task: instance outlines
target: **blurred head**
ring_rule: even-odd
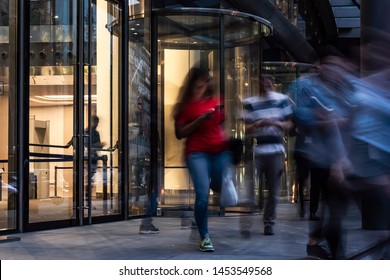
[[[91,116],[91,127],[92,129],[96,129],[99,123],[99,117],[95,115]]]
[[[189,100],[196,99],[200,99],[211,96],[213,94],[210,83],[211,77],[210,79],[209,70],[207,69],[197,68],[193,67],[195,68],[191,68],[188,74],[187,80],[187,84],[185,86],[186,90],[185,94],[189,96]]]
[[[186,104],[192,100],[196,100],[210,97],[214,94],[214,90],[210,82],[211,78],[209,74],[209,70],[204,68],[192,67],[188,73],[184,81],[186,81],[181,88],[178,97],[177,102],[174,108],[173,116],[176,116]]]
[[[262,74],[261,76],[260,74],[260,95],[262,96],[266,94],[267,92],[275,90],[274,89],[274,78],[270,75],[266,74]]]
[[[359,74],[359,70],[353,62],[348,59],[340,50],[335,47],[331,45],[326,45],[319,49],[320,64],[318,66],[320,77],[323,82],[324,82],[337,93],[345,93],[346,90],[349,91],[353,90],[352,82]]]

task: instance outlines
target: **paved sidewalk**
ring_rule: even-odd
[[[154,225],[160,229],[160,234],[140,235],[138,231],[141,220],[134,220],[35,232],[14,234],[22,239],[16,242],[0,243],[0,260],[29,260],[33,259],[42,260],[107,260],[146,259],[159,260],[163,259],[198,260],[214,259],[219,260],[241,260],[246,259],[261,260],[289,260],[306,258],[306,246],[309,220],[298,218],[296,204],[283,203],[278,205],[278,218],[274,236],[267,236],[263,235],[262,214],[257,214],[253,216],[255,222],[252,228],[250,239],[245,239],[241,236],[239,222],[241,215],[229,213],[222,217],[209,217],[210,234],[216,251],[212,253],[203,253],[198,250],[198,230],[180,229],[180,218],[164,217],[154,218]],[[347,242],[347,257],[352,258],[356,257],[361,258],[359,254],[377,245],[389,236],[389,231],[361,230],[360,214],[356,208],[350,207],[345,223]],[[380,258],[376,251],[363,258],[368,259]]]

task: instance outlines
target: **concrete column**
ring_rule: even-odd
[[[361,0],[361,56],[362,76],[365,77],[373,74],[380,75],[380,78],[370,79],[375,85],[389,90],[386,85],[389,81],[388,75],[386,75],[384,70],[389,69],[390,61],[390,52],[388,47],[390,43],[390,1],[376,0]],[[361,209],[362,213],[362,228],[367,229],[374,229],[379,230],[390,229],[390,199],[388,194],[385,189],[389,187],[384,184],[383,188],[374,188],[370,190],[363,196]],[[384,124],[384,130],[388,126]]]
[[[388,54],[389,56],[388,46],[390,34],[390,1],[376,0],[361,0],[361,43],[362,49],[361,54],[362,72],[363,76],[377,72],[385,66],[388,66]],[[367,43],[371,45],[371,47],[367,47]]]

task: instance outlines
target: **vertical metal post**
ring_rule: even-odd
[[[18,218],[19,230],[23,232],[25,226],[28,222],[29,217],[29,196],[28,189],[29,155],[29,82],[29,55],[30,41],[29,43],[30,34],[29,30],[30,8],[29,1],[17,0],[17,18],[16,53],[17,66],[16,73],[16,91],[17,113],[17,145],[19,153],[17,163],[17,182],[19,189],[19,198],[18,209],[20,214],[23,213],[22,215],[17,215]]]
[[[103,175],[103,213],[105,215],[109,214],[108,213],[108,206],[107,208],[108,202],[107,182],[107,165],[108,159],[107,155],[103,155],[102,157],[103,169],[102,175]]]
[[[220,18],[220,35],[219,33],[220,39],[220,65],[219,69],[220,85],[221,103],[224,104],[225,102],[225,75],[225,25],[225,20],[224,15],[221,15]]]
[[[91,133],[91,122],[92,100],[92,73],[91,75],[92,67],[92,60],[91,56],[92,52],[92,32],[93,28],[92,13],[92,0],[88,0],[87,15],[88,13],[88,34],[87,41],[88,39],[87,46],[88,51],[87,54],[87,59],[88,75],[87,80],[88,78],[87,106],[88,110],[87,114],[88,124],[88,147],[87,151],[88,155],[88,165],[87,170],[88,174],[87,178],[87,193],[88,195],[87,200],[88,224],[92,224],[92,215],[91,211],[92,205],[92,176],[90,176],[92,170],[91,169],[92,160],[91,155],[92,142],[92,138],[90,137]],[[84,102],[83,107],[84,109]],[[83,128],[84,132],[84,126]],[[85,178],[85,176],[82,177]]]
[[[55,176],[54,183],[54,197],[59,197],[56,195],[58,195],[57,191],[57,187],[58,173],[57,175],[58,171],[58,166],[55,166],[55,174],[54,178]]]
[[[0,201],[2,201],[2,170],[0,170],[0,191],[1,189],[0,194]]]
[[[225,104],[225,17],[224,15],[220,15],[220,22],[219,20],[220,26],[219,36],[220,44],[220,54],[219,73],[220,95],[220,102],[221,104]],[[225,207],[220,206],[219,213],[220,217],[225,215]],[[217,200],[213,199],[213,203],[216,203],[220,205],[219,196]],[[223,123],[226,125],[226,122]]]
[[[129,172],[128,156],[129,154],[128,135],[129,97],[129,87],[128,83],[129,71],[129,30],[128,26],[129,16],[129,11],[128,0],[122,0],[120,3],[120,7],[122,12],[120,18],[120,26],[121,30],[119,38],[121,63],[120,64],[120,90],[119,95],[121,105],[120,110],[120,145],[119,154],[120,164],[119,168],[120,174],[123,211],[124,219],[127,219],[128,215],[128,205],[129,207],[128,198],[129,192],[128,188]]]
[[[113,208],[113,154],[115,150],[112,149],[113,145],[113,34],[112,27],[109,28],[110,34],[110,146],[109,144],[110,150],[110,202],[110,209],[112,212]]]
[[[74,122],[74,133],[75,137],[74,154],[75,171],[74,176],[75,194],[76,198],[75,202],[77,214],[76,216],[78,220],[79,225],[83,225],[83,219],[84,211],[83,207],[84,195],[84,131],[83,133],[84,124],[84,49],[84,0],[80,1],[77,1],[77,12],[76,10],[77,18],[76,20],[77,24],[77,33],[76,46],[77,48],[75,76],[75,83]]]
[[[149,195],[150,199],[149,203],[151,208],[151,215],[157,208],[157,197],[159,186],[159,168],[158,157],[159,149],[158,151],[159,140],[160,136],[158,130],[158,40],[158,32],[157,17],[152,14],[151,9],[151,1],[149,1],[148,9],[146,9],[150,18],[151,23],[149,32],[150,36],[151,60],[151,136],[151,164],[149,168],[151,173],[150,188],[150,193]]]

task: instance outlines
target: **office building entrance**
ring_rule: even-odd
[[[117,14],[113,13],[113,9],[118,9],[118,5],[109,4],[105,1],[69,1],[31,1],[29,9],[29,28],[30,32],[29,49],[29,84],[28,125],[28,190],[28,200],[23,200],[23,208],[28,210],[26,228],[32,228],[58,224],[89,224],[95,219],[120,216],[122,212],[119,169],[120,139],[119,72],[119,43],[118,36],[114,36],[109,22],[119,19]]]
[[[183,160],[183,143],[175,139],[171,112],[185,75],[192,66],[207,67],[225,105],[227,135],[243,138],[243,127],[237,117],[240,113],[239,100],[258,90],[257,78],[261,68],[261,40],[273,31],[268,21],[243,13],[217,9],[170,9],[152,10],[152,1],[137,1],[73,0],[29,1],[27,5],[18,6],[12,1],[0,0],[2,12],[0,31],[0,120],[4,124],[0,144],[0,182],[2,189],[0,200],[0,226],[3,231],[26,231],[98,223],[156,214],[157,207],[163,208],[188,207],[193,204],[193,188]],[[234,174],[239,190],[244,189],[245,164],[236,167]],[[210,205],[218,207],[218,201],[211,195]]]

